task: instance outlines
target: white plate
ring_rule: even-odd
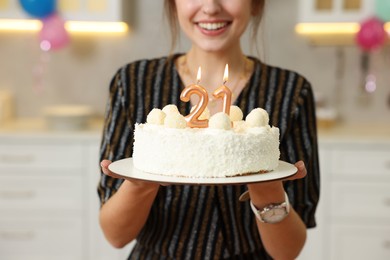
[[[109,170],[123,177],[128,178],[143,180],[162,183],[179,184],[213,185],[226,184],[241,184],[261,182],[282,179],[293,175],[297,172],[297,168],[293,165],[289,163],[283,161],[279,161],[279,166],[272,172],[239,176],[219,178],[201,178],[179,177],[160,175],[150,173],[139,170],[133,167],[133,162],[132,158],[128,158],[120,160],[114,162],[109,165]]]

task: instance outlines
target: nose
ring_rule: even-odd
[[[219,1],[220,0],[204,0],[203,3],[202,9],[203,13],[209,15],[213,15],[221,11],[221,7]]]

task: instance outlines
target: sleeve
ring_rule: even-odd
[[[317,129],[316,125],[315,106],[314,97],[310,83],[305,81],[296,96],[296,105],[293,112],[292,110],[291,127],[281,144],[281,159],[287,161],[294,163],[300,160],[304,161],[307,171],[307,176],[302,179],[285,182],[285,188],[289,196],[291,204],[300,216],[308,228],[316,226],[315,217],[315,213],[319,199],[320,187],[320,177],[318,151]]]
[[[104,125],[100,151],[100,160],[107,159],[113,161],[119,160],[125,158],[130,157],[132,153],[133,128],[133,124],[130,117],[128,115],[128,104],[125,93],[126,82],[126,68],[124,67],[119,70],[114,76],[110,84],[109,96],[106,108]],[[108,176],[100,172],[100,180],[98,186],[98,194],[102,205],[118,190],[124,179],[116,179]]]

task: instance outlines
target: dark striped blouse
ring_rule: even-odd
[[[137,242],[129,259],[221,259],[225,258],[246,259],[269,259],[263,247],[257,228],[254,215],[251,210],[248,202],[239,202],[238,198],[247,189],[245,185],[225,186],[201,186],[174,185],[160,188],[146,223],[137,238]],[[236,102],[245,115],[253,109],[259,107],[265,108],[270,113],[270,124],[280,128],[281,137],[281,160],[292,162],[304,160],[308,171],[307,178],[284,183],[292,205],[308,227],[315,227],[315,211],[319,196],[319,169],[314,102],[311,86],[305,78],[294,72],[267,65],[255,58],[251,58],[255,63],[254,72]],[[174,61],[180,54],[165,58],[137,61],[120,68],[113,78],[110,87],[110,95],[107,107],[103,137],[101,145],[101,159],[118,160],[132,156],[134,123],[145,122],[147,114],[154,108],[161,108],[168,104],[176,104],[183,115],[189,114],[190,104],[181,102],[179,96],[184,86],[175,67]],[[102,204],[116,192],[123,180],[110,178],[102,173],[98,191]]]

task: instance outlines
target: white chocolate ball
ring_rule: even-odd
[[[210,110],[206,107],[205,109],[199,117],[198,119],[201,120],[209,119],[210,117]],[[192,112],[195,108],[195,106],[192,107],[190,112]]]
[[[234,131],[238,133],[242,133],[246,131],[247,128],[246,123],[244,120],[239,120],[241,121],[234,121],[233,124]]]
[[[235,122],[236,121],[241,121],[243,118],[243,113],[241,109],[237,106],[234,105],[230,107],[230,112],[229,114],[231,121]]]
[[[180,113],[176,105],[170,104],[165,106],[164,107],[162,110],[166,115],[173,113]]]
[[[255,109],[254,109],[248,114],[246,118],[246,122],[248,127],[263,127],[268,125],[269,123],[269,116],[266,110],[265,110],[261,108],[257,108]]]
[[[178,113],[170,113],[166,115],[164,122],[164,126],[168,128],[174,128],[181,129],[186,128],[187,124],[185,117]]]
[[[161,125],[165,124],[164,123],[164,120],[166,116],[166,114],[161,110],[157,108],[153,108],[147,116],[146,122],[150,124]]]
[[[211,117],[209,121],[209,128],[217,129],[221,129],[230,130],[231,128],[231,121],[229,117],[226,113],[222,112],[218,112]]]

